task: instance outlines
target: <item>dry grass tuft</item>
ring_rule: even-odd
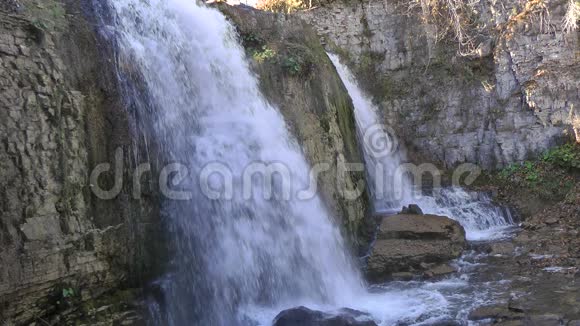
[[[452,35],[459,45],[459,53],[462,55],[471,55],[475,53],[480,43],[484,30],[479,21],[476,8],[479,4],[481,0],[407,0],[408,11],[411,12],[420,6],[421,12],[421,17],[424,22],[436,28],[434,37],[438,41]]]
[[[569,0],[568,8],[563,20],[562,24],[562,28],[564,32],[569,33],[576,31],[578,28],[578,21],[580,18],[580,1],[576,0]]]

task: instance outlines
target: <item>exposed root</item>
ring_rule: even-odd
[[[515,27],[522,22],[536,21],[540,29],[540,33],[553,33],[557,28],[551,21],[550,13],[545,0],[531,0],[523,1],[523,7],[519,10],[514,7],[514,12],[505,23],[500,25],[494,30],[490,29],[486,22],[480,21],[481,0],[400,0],[399,3],[406,7],[408,14],[419,12],[423,22],[435,28],[434,35],[429,35],[438,41],[451,35],[457,42],[459,47],[458,54],[465,56],[470,56],[478,53],[478,49],[482,43],[493,35],[509,38]],[[576,30],[578,26],[578,19],[580,15],[580,0],[570,0],[568,10],[563,22],[563,31],[568,32]]]
[[[504,25],[500,27],[502,35],[510,38],[512,29],[518,24],[525,21],[529,21],[534,19],[538,19],[540,23],[540,28],[542,33],[545,33],[549,32],[550,26],[550,14],[544,0],[530,0],[525,3],[523,10],[518,13],[510,17],[508,21]]]
[[[576,31],[578,28],[578,21],[580,18],[580,1],[576,0],[569,0],[568,8],[566,14],[563,19],[562,26],[562,30],[566,33],[570,33]]]
[[[477,18],[476,8],[479,4],[481,0],[407,0],[402,2],[407,6],[408,13],[415,12],[416,8],[420,8],[423,22],[432,26],[436,29],[435,35],[429,35],[439,42],[450,35],[458,42],[458,50],[459,54],[467,56],[475,53],[485,33],[483,28]]]

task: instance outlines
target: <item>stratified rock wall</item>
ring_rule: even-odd
[[[366,0],[358,2],[335,1],[326,6],[298,14],[314,25],[330,47],[350,61],[364,86],[379,104],[385,121],[397,131],[416,161],[422,160],[440,162],[449,167],[465,162],[476,163],[485,168],[497,168],[535,156],[566,138],[573,137],[580,141],[580,97],[579,92],[580,70],[578,33],[562,33],[561,23],[568,1],[559,0],[545,1],[547,6],[543,16],[530,14],[510,21],[511,16],[523,9],[521,1],[480,1],[478,8],[479,21],[485,26],[483,41],[476,55],[468,58],[457,55],[458,45],[449,38],[436,42],[432,36],[436,27],[424,24],[419,18],[420,7],[409,11],[405,1]]]
[[[89,300],[124,284],[135,283],[145,272],[145,223],[154,222],[157,215],[154,205],[145,199],[133,207],[128,196],[123,194],[112,200],[100,200],[90,191],[89,176],[93,166],[103,162],[114,163],[115,148],[123,148],[128,157],[132,147],[127,116],[113,85],[107,82],[107,73],[113,73],[104,66],[97,45],[96,34],[85,20],[78,1],[30,1],[7,1],[0,8],[0,322],[33,322],[68,309],[69,303]],[[112,175],[107,175],[104,181],[112,181]]]

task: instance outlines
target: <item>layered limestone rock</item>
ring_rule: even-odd
[[[262,91],[266,98],[280,109],[293,134],[297,137],[314,171],[319,167],[318,184],[322,196],[334,215],[345,228],[352,240],[364,246],[370,238],[365,216],[368,206],[362,168],[362,157],[358,144],[352,101],[314,31],[297,17],[261,12],[245,6],[232,7],[224,5],[219,8],[230,18],[238,29],[241,39],[252,62],[252,68],[258,75]],[[352,163],[361,165],[355,169],[350,166]]]
[[[483,26],[481,45],[473,56],[468,57],[458,56],[458,44],[449,38],[435,42],[435,26],[424,24],[420,17],[421,9],[417,7],[409,11],[409,1],[368,0],[359,2],[335,1],[323,7],[300,13],[301,17],[313,24],[330,48],[349,60],[364,86],[381,108],[385,123],[393,127],[406,144],[413,159],[440,162],[449,167],[465,162],[476,163],[487,169],[498,168],[533,157],[570,136],[579,140],[578,131],[580,127],[580,98],[578,84],[580,77],[579,40],[577,32],[564,33],[560,27],[568,0],[546,1],[546,8],[540,7],[532,13],[525,13],[523,5],[517,1],[479,1],[476,8],[478,22]]]
[[[9,1],[0,6],[0,284],[0,322],[19,324],[51,320],[53,316],[70,309],[70,303],[88,301],[124,284],[136,283],[147,267],[145,242],[137,239],[145,236],[148,222],[153,222],[157,214],[153,205],[145,199],[129,211],[132,201],[124,194],[112,200],[100,200],[90,191],[89,176],[94,166],[102,162],[112,162],[115,147],[125,148],[128,156],[131,147],[126,112],[120,106],[120,99],[106,81],[107,70],[99,57],[95,36],[84,20],[77,2],[31,1]],[[108,175],[103,178],[111,182],[112,176]]]
[[[409,273],[414,274],[426,272],[424,276],[434,276],[454,272],[451,268],[444,265],[450,260],[458,258],[466,245],[465,230],[459,223],[446,217],[431,215],[416,215],[400,214],[393,216],[385,217],[382,222],[378,231],[377,238],[374,244],[369,257],[367,270],[370,277],[374,279],[385,279],[402,275],[401,273]]]

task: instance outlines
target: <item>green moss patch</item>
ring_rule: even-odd
[[[51,0],[22,0],[22,3],[25,9],[25,13],[35,27],[41,30],[49,32],[56,31],[63,31],[67,25],[67,14],[66,9],[61,1]]]
[[[580,145],[571,143],[551,149],[543,154],[539,159],[511,165],[497,171],[486,173],[476,180],[475,188],[491,188],[497,191],[499,200],[508,203],[519,203],[520,209],[527,210],[525,205],[538,206],[537,210],[564,200],[569,193],[580,180]]]

